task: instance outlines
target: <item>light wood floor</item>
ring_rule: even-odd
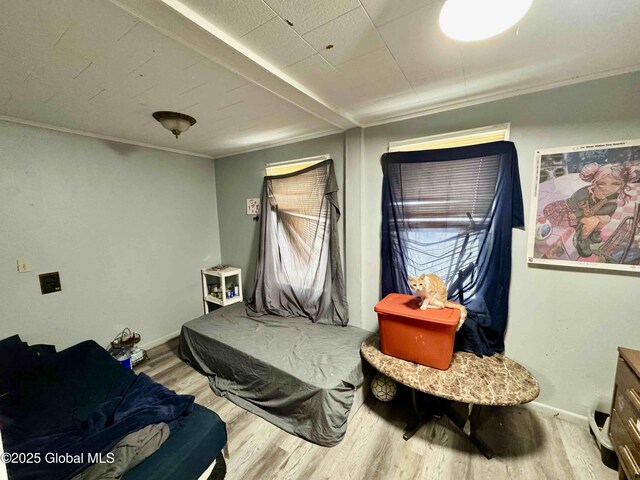
[[[403,441],[402,435],[410,409],[403,395],[388,404],[380,403],[371,395],[350,423],[346,436],[340,444],[332,448],[320,447],[288,434],[260,418],[213,394],[206,379],[178,358],[176,340],[150,350],[150,360],[136,369],[177,392],[195,395],[196,402],[217,412],[227,425],[229,454],[227,480],[301,479],[306,480],[326,479],[383,480],[415,479],[452,480],[552,479],[556,480],[615,480],[618,474],[602,464],[595,442],[588,429],[559,419],[545,417],[521,407],[496,408],[479,433],[497,454],[493,459],[487,460],[445,419],[433,421],[421,428],[411,440]]]

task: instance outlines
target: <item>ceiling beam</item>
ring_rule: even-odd
[[[330,105],[304,86],[281,71],[247,48],[203,17],[177,0],[109,0],[115,5],[155,28],[162,33],[192,49],[205,57],[254,83],[311,114],[343,130],[349,129],[359,125],[345,113]]]

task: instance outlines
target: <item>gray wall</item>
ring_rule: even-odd
[[[143,345],[176,332],[185,321],[202,314],[200,268],[218,263],[220,259],[213,160],[171,153],[0,121],[0,338],[17,333],[30,343],[52,343],[62,348],[91,337],[104,346],[126,326],[141,334]],[[40,294],[38,273],[60,271],[62,292],[45,295]],[[17,274],[16,260],[19,256],[31,260],[33,271]]]
[[[338,223],[342,250],[344,243],[343,229],[344,224],[344,133],[329,136],[278,147],[221,158],[215,160],[218,209],[222,262],[242,268],[243,278],[243,294],[246,300],[253,292],[259,233],[259,222],[253,222],[252,216],[246,215],[246,198],[260,198],[266,164],[325,154],[329,154],[334,161],[335,171],[340,189],[340,200],[343,214]]]
[[[518,150],[527,225],[531,200],[534,153],[538,149],[612,140],[640,138],[640,72],[517,97],[456,110],[363,129],[354,129],[339,135],[223,159],[216,160],[217,185],[223,261],[240,266],[249,273],[246,291],[252,284],[257,244],[257,224],[244,214],[245,198],[259,196],[265,163],[330,152],[339,161],[343,146],[346,151],[345,223],[346,274],[351,324],[371,330],[378,329],[373,307],[379,299],[380,277],[380,210],[382,174],[379,157],[388,150],[388,142],[508,122],[512,122],[511,137]],[[513,263],[509,326],[506,339],[507,354],[531,370],[541,383],[540,403],[583,415],[597,398],[611,396],[618,345],[640,348],[640,313],[634,296],[640,286],[637,276],[614,273],[602,273],[529,267],[526,263],[527,232],[513,230]]]
[[[597,396],[611,396],[618,345],[640,348],[640,312],[636,298],[640,285],[638,276],[528,267],[526,262],[527,232],[513,230],[513,260],[509,323],[506,339],[506,353],[533,372],[541,384],[539,402],[583,415]],[[539,149],[613,140],[640,138],[640,72],[600,80],[365,129],[363,175],[363,203],[369,206],[362,211],[362,257],[368,259],[362,266],[363,298],[363,325],[371,330],[377,327],[373,307],[379,298],[380,263],[380,211],[382,174],[379,157],[387,150],[388,142],[511,121],[511,139],[517,147],[528,229],[533,177],[534,152]]]

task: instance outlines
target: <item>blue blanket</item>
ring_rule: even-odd
[[[106,399],[81,418],[76,415],[69,415],[63,418],[40,411],[28,411],[29,406],[21,402],[14,403],[12,408],[3,408],[3,437],[6,452],[39,454],[39,463],[9,463],[7,467],[11,480],[69,479],[95,461],[96,454],[105,454],[124,436],[147,425],[163,422],[170,425],[181,416],[191,411],[195,397],[188,395],[178,395],[143,374],[136,376],[126,376],[119,395]],[[100,369],[95,374],[100,383]],[[33,421],[34,417],[39,420],[36,426]],[[65,411],[63,406],[55,411]],[[112,370],[112,365],[108,365],[107,370]],[[114,367],[122,368],[116,362]]]

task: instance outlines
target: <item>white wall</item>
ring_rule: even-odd
[[[618,345],[640,349],[640,309],[637,296],[640,292],[640,280],[637,276],[614,273],[601,273],[528,267],[526,261],[527,232],[513,230],[513,256],[509,324],[506,340],[506,354],[530,369],[541,384],[539,402],[583,415],[597,396],[611,396]],[[534,152],[538,149],[612,140],[640,138],[640,74],[636,73],[586,83],[364,129],[364,148],[361,234],[362,258],[362,326],[371,330],[378,329],[373,307],[379,299],[380,277],[381,171],[380,156],[387,151],[388,142],[507,122],[511,122],[511,138],[518,150],[527,225],[531,200]],[[347,172],[357,159],[347,158]]]
[[[202,314],[200,268],[219,263],[220,254],[213,160],[167,152],[0,121],[0,339],[18,332],[28,343],[51,343],[63,348],[90,337],[105,346],[125,325],[142,335],[142,345],[178,331],[182,323]],[[38,273],[60,271],[62,292],[45,295],[40,294]],[[30,273],[17,273],[15,260],[19,257],[29,258],[33,268]]]
[[[369,206],[363,204],[362,192],[363,188],[363,166],[364,130],[360,128],[354,128],[345,133],[345,184],[349,187],[345,188],[345,223],[346,227],[345,236],[345,262],[344,267],[345,271],[346,289],[349,311],[350,325],[362,328],[368,328],[363,325],[363,318],[368,317],[368,310],[366,316],[362,313],[363,286],[362,277],[363,253],[367,250],[364,246],[362,234],[362,218],[363,210],[368,210]]]

